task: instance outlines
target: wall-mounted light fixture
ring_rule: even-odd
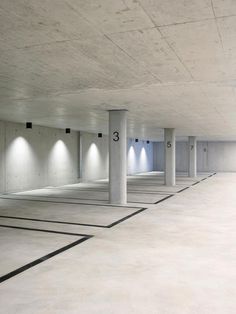
[[[147,144],[151,143],[149,142],[151,141],[147,140]]]
[[[139,142],[139,138],[138,140],[136,137],[135,142]]]
[[[70,128],[66,128],[65,131],[66,135],[67,134],[71,133],[71,129]]]
[[[32,129],[32,122],[26,122],[26,128],[28,129]]]
[[[98,138],[102,138],[103,134],[102,133],[98,133]]]

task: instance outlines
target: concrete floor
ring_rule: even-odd
[[[164,186],[162,174],[152,173],[129,178],[129,191],[135,191],[139,187],[146,198],[137,200],[144,204],[131,203],[125,207],[109,206],[106,201],[95,204],[84,204],[84,200],[89,201],[90,192],[99,194],[99,189],[107,190],[107,181],[34,191],[11,195],[5,195],[0,201],[1,256],[0,261],[1,276],[54,251],[81,240],[88,235],[95,236],[64,251],[0,283],[0,301],[2,313],[46,314],[63,313],[116,313],[168,314],[203,313],[230,314],[236,313],[236,268],[236,250],[235,246],[236,232],[235,224],[236,216],[236,196],[235,191],[236,173],[218,174],[192,185],[207,176],[202,175],[196,180],[191,180],[184,176],[178,176],[177,186],[174,190]],[[156,189],[157,200],[168,195],[172,197],[157,204],[145,204],[149,192],[152,197],[152,188]],[[74,199],[75,204],[71,204],[70,198],[75,199],[78,191],[83,201]],[[55,192],[52,199],[47,197],[48,193]],[[186,191],[181,189],[191,186]],[[112,227],[115,221],[120,222]],[[123,216],[128,219],[122,221]],[[13,198],[25,198],[19,200]]]

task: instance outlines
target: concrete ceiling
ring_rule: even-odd
[[[203,138],[236,139],[236,0],[67,0],[0,0],[0,119],[20,122],[31,121],[36,124],[59,127],[69,127],[79,130],[107,132],[107,109],[124,108],[129,109],[129,135],[144,138],[157,139],[162,133],[163,127],[176,127],[178,136],[195,135]]]

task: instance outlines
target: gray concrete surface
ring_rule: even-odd
[[[60,1],[55,6],[53,1],[0,0],[1,28],[0,26],[1,52],[0,67],[1,71],[0,84],[0,115],[2,119],[24,122],[30,118],[37,124],[64,128],[69,126],[76,130],[106,133],[108,122],[106,110],[125,108],[129,110],[128,133],[130,137],[139,137],[145,139],[161,139],[163,132],[158,127],[176,127],[178,135],[185,136],[194,135],[217,138],[236,139],[235,107],[236,51],[236,6],[234,0],[154,0],[118,0],[114,1],[102,0],[72,0]]]
[[[213,171],[218,172],[236,172],[236,165],[235,161],[236,157],[236,145],[235,141],[213,141],[209,139],[208,141],[201,141],[197,136],[197,172],[209,172]],[[188,141],[176,141],[176,170],[179,172],[187,172],[189,159],[188,152]],[[153,144],[154,160],[154,170],[160,171],[164,171],[164,146],[163,142],[156,142]]]
[[[78,203],[89,203],[108,204],[108,189],[109,187],[108,180],[104,179],[105,180],[98,180],[93,182],[72,184],[63,186],[40,189],[15,193],[1,196],[5,198],[14,198],[23,199],[27,198],[33,200],[42,200],[67,202]],[[132,205],[132,203],[148,204],[157,202],[167,196],[175,193],[206,177],[207,174],[200,175],[194,179],[187,176],[187,172],[177,176],[177,185],[174,187],[166,187],[164,184],[164,174],[161,172],[150,172],[148,173],[140,173],[140,174],[127,177],[128,193],[128,203]]]
[[[74,232],[80,230],[94,232],[95,237],[86,242],[52,258],[0,284],[0,295],[1,311],[11,314],[20,313],[24,314],[39,313],[73,313],[98,314],[102,313],[167,314],[206,314],[234,314],[236,310],[235,264],[236,252],[234,243],[236,238],[235,223],[235,214],[236,198],[235,194],[236,174],[217,174],[157,205],[149,205],[147,210],[110,229],[101,229],[79,226],[58,225],[42,222],[5,219],[5,225],[10,223],[14,225]],[[11,206],[10,202],[16,202],[15,209],[23,213],[26,205],[19,202],[6,200],[5,207]],[[69,218],[70,214],[63,213],[55,207],[48,210],[59,217]],[[27,248],[28,232],[24,231],[24,247]],[[37,238],[42,250],[46,239]],[[14,255],[14,244],[10,253]],[[36,209],[32,208],[32,216]],[[6,237],[11,232],[7,230]],[[101,212],[102,217],[107,214]],[[10,243],[14,243],[14,236]],[[2,218],[0,224],[4,223]],[[26,251],[26,256],[30,253]]]
[[[71,236],[60,234],[56,234],[33,231],[15,229],[7,228],[0,227],[0,246],[1,250],[0,259],[0,277],[20,267],[52,252],[82,237],[77,236]],[[3,221],[3,224],[8,225],[12,225],[11,221],[7,223]],[[2,220],[0,218],[0,224],[2,224]]]

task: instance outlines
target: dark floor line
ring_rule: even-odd
[[[209,177],[211,177],[217,174],[217,172],[212,173],[214,174],[209,175]]]
[[[111,228],[111,227],[116,225],[123,221],[128,219],[147,209],[148,208],[141,208],[141,209],[124,217],[119,220],[114,222],[109,225],[88,224],[82,223],[76,223],[70,222],[49,220],[32,218],[25,217],[11,216],[0,215],[0,218],[9,219],[15,219],[24,220],[35,221],[53,223],[60,224],[77,225],[90,227],[105,228]],[[176,194],[171,194],[158,201],[154,203],[149,203],[152,204],[157,204],[162,202],[166,200],[175,195]],[[178,193],[179,193],[191,187],[189,186],[177,192]],[[195,182],[192,186],[197,184],[207,178],[202,179],[202,180]],[[44,200],[28,200],[31,201],[38,201],[40,202]],[[3,198],[8,199],[19,200],[15,198]],[[19,199],[21,200],[27,200],[25,199]],[[29,228],[25,230],[30,230],[30,228]],[[92,204],[86,204],[89,205],[94,205]],[[143,203],[146,204],[150,204],[148,203]],[[101,206],[103,205],[99,205],[97,206]],[[107,206],[111,206],[113,205],[109,205]],[[133,208],[135,207],[131,207],[129,208]],[[212,176],[211,174],[209,177]],[[76,203],[71,203],[74,204]],[[58,232],[53,232],[56,233]]]
[[[139,194],[150,195],[154,195],[152,194],[157,195],[168,195],[172,194],[172,192],[158,191],[144,191],[146,192],[138,191],[128,191],[128,194]]]
[[[0,277],[0,283],[1,283],[23,272],[55,256],[62,253],[63,252],[70,249],[71,248],[80,244],[89,239],[93,237],[93,236],[88,235],[67,245],[44,256],[29,263],[7,274]]]
[[[143,208],[139,210],[138,211],[123,218],[109,225],[108,228],[111,228],[116,225],[136,215],[148,209],[149,208]],[[167,197],[160,200],[155,203],[156,204],[160,203],[174,196],[176,194],[174,194],[167,196]],[[183,189],[178,192],[177,193],[181,192],[191,187],[189,186]]]
[[[7,219],[14,219],[32,221],[45,222],[59,224],[78,225],[83,226],[99,228],[111,228],[111,226],[116,225],[124,220],[128,219],[137,214],[148,208],[141,208],[141,209],[130,214],[108,225],[87,224],[83,223],[76,223],[70,222],[49,220],[33,218],[25,217],[13,216],[9,216],[1,215],[0,218]],[[29,230],[32,228],[27,228],[25,229]],[[23,228],[24,227],[19,227],[19,229]],[[37,229],[36,230],[41,231],[40,229],[39,229]],[[31,230],[35,230],[35,229],[33,229]],[[2,226],[1,224],[0,227]],[[15,228],[17,228],[16,226]],[[163,200],[164,202],[164,199]]]
[[[10,197],[6,197],[0,196],[0,199],[12,200],[23,201],[43,202],[49,203],[62,204],[79,205],[91,206],[91,205],[95,206],[104,207],[113,207],[130,208],[139,208],[141,207],[126,206],[120,205],[104,204],[88,203],[84,203],[78,202],[80,203],[70,202],[66,202],[56,201],[46,200],[32,199],[20,198]]]
[[[141,208],[141,209],[131,214],[126,216],[115,222],[107,226],[107,228],[111,228],[121,223],[126,220],[127,220],[132,217],[148,209],[149,208]]]
[[[50,200],[39,199],[40,198],[53,198],[68,199],[81,200],[78,198],[65,197],[49,196],[43,196],[41,195],[37,196],[33,196],[25,194],[24,196],[29,197],[38,197],[38,199],[29,199],[22,198],[8,197],[1,197],[0,195],[0,199],[20,200],[30,201],[43,202],[47,202],[64,204],[83,205],[88,205],[103,206],[114,207],[131,208],[135,208],[137,207],[127,206],[123,206],[108,204],[100,203],[102,204],[94,203],[90,203],[72,202],[64,201],[62,202]],[[146,204],[151,205],[156,203],[154,202],[149,202],[143,201],[145,202],[133,201],[129,201],[128,199],[128,203],[131,204]],[[108,200],[88,199],[83,198],[85,199],[82,200],[95,201],[108,202]],[[161,196],[170,195],[174,195],[172,194],[156,194],[159,195],[163,195]],[[155,193],[152,193],[152,195],[155,195]],[[6,194],[9,195],[13,195],[11,194]]]
[[[209,178],[217,174],[216,173],[216,172],[212,174],[196,182],[191,185],[192,186],[194,186]]]
[[[130,188],[138,186],[137,187],[143,186],[147,187],[151,186],[152,188],[152,186],[156,187],[158,185],[163,185],[164,183],[164,181],[159,181],[161,182],[157,182],[152,184],[136,184],[127,186]],[[177,184],[180,185],[185,185],[190,183],[194,181],[195,180],[182,180],[185,182],[178,181]],[[177,182],[177,179],[176,180]]]
[[[190,188],[190,186],[188,186],[178,191],[177,193],[180,193]]]
[[[152,202],[153,203],[149,202],[145,202],[147,201],[142,202],[132,201],[128,201],[128,203],[133,204],[148,204],[149,205],[156,204]]]
[[[155,202],[154,204],[157,204],[162,202],[174,196],[174,194],[173,194],[171,195],[170,195],[162,199]]]
[[[61,234],[81,236],[83,236],[83,238],[73,242],[65,246],[46,255],[38,259],[19,268],[7,274],[0,277],[0,283],[1,283],[27,270],[53,257],[71,248],[84,242],[93,237],[93,235],[76,234],[76,233],[61,232],[52,230],[38,229],[22,227],[15,226],[1,225],[0,226],[0,227],[7,228],[11,228],[32,231],[37,231],[50,233]],[[107,228],[111,228],[132,217],[148,209],[146,208],[141,208],[141,209],[131,214],[126,216],[119,220],[107,226]],[[172,194],[156,202],[155,204],[157,204],[164,201],[169,198],[174,196],[176,194]],[[179,193],[189,188],[190,187],[187,187],[177,192],[178,193]],[[193,185],[194,185],[200,182],[195,182]],[[26,219],[28,220],[37,220],[35,219]],[[26,218],[17,218],[20,219],[24,219]],[[10,218],[10,216],[7,217]]]
[[[178,185],[178,184],[173,187],[178,188],[174,191],[163,191],[159,190],[153,191],[155,190],[150,190],[146,191],[147,193],[145,194],[157,194],[164,195],[161,193],[164,193],[166,195],[170,195],[176,193],[181,190],[183,186],[186,187],[186,184],[184,184]],[[133,192],[135,192],[135,193],[139,194],[139,192],[142,192],[137,190]],[[163,184],[163,185],[159,187],[167,187],[167,186]],[[191,185],[192,184],[188,185],[191,186]]]
[[[104,202],[108,202],[108,199],[105,200],[97,199],[81,198],[65,197],[56,196],[42,195],[33,196],[28,194],[24,194],[24,196],[28,197],[49,198],[55,198],[69,200],[80,200],[93,201]],[[128,199],[128,203],[143,204],[152,204],[154,203],[145,202],[133,201],[129,201]],[[72,202],[70,203],[77,204],[82,204],[78,202],[77,203]],[[103,206],[104,203],[100,203],[102,204],[97,204]],[[90,204],[88,205],[92,205],[94,204]],[[39,201],[41,200],[39,199],[38,199]],[[10,195],[9,193],[8,195]],[[13,195],[15,195],[14,193]],[[86,204],[88,204],[87,202]],[[108,205],[107,203],[106,205]],[[122,207],[124,207],[123,205]]]
[[[123,221],[128,219],[134,216],[147,209],[148,208],[142,208],[130,214],[108,225],[87,224],[83,223],[78,223],[63,221],[59,221],[42,219],[25,217],[14,216],[0,215],[0,218],[7,219],[16,219],[21,220],[34,221],[51,223],[60,224],[75,225],[91,227],[100,228],[110,228],[122,222]],[[152,204],[157,204],[164,201],[169,198],[173,196],[174,195],[170,195]]]
[[[1,225],[0,223],[0,227],[4,228],[21,229],[21,230],[34,231],[47,233],[60,234],[74,236],[79,236],[86,237],[91,235],[75,233],[59,231],[43,229],[33,228],[23,227],[19,226],[5,225]],[[22,219],[24,220],[31,220],[29,219]],[[14,218],[16,219],[20,219],[22,218]],[[9,219],[14,219],[12,218],[11,218]]]
[[[52,198],[68,200],[79,200],[77,201],[83,200],[87,201],[87,200],[89,201],[108,202],[108,199],[105,200],[101,199],[94,199],[84,198],[80,198],[67,196],[61,197],[63,196],[51,195],[36,195],[24,194],[21,196],[29,197],[48,198]],[[14,195],[19,196],[19,194],[13,194]],[[12,195],[12,194],[8,194],[8,195]],[[78,203],[74,203],[72,204],[76,204]]]
[[[104,225],[91,224],[81,223],[77,223],[60,221],[48,220],[33,218],[25,217],[13,216],[9,216],[1,215],[0,218],[7,219],[12,219],[23,220],[32,221],[43,222],[59,224],[73,225],[80,226],[94,227],[99,228],[105,228],[108,226]]]
[[[160,191],[148,190],[144,192],[145,191],[137,190],[128,190],[127,193],[130,194],[153,194],[164,195],[168,195],[172,193],[173,192]],[[65,190],[81,192],[104,192],[108,193],[108,190],[90,189],[85,189],[87,190],[81,189],[62,189]],[[58,190],[61,188],[56,188],[54,189]],[[17,195],[21,195],[21,194],[14,194]],[[26,195],[27,194],[23,194],[22,195]],[[9,194],[4,194],[7,195]],[[76,199],[78,199],[77,197]]]
[[[198,181],[193,184],[191,185],[194,186],[200,183],[202,181]]]
[[[48,188],[46,189],[61,190],[71,191],[80,192],[98,192],[104,192],[108,193],[108,190],[91,189],[87,190],[79,189],[66,189],[58,187],[59,188]],[[157,191],[157,193],[153,191],[152,192],[146,191],[134,191],[130,190],[132,191],[127,191],[127,194],[153,194],[166,195],[171,193],[163,191],[163,194],[161,191]],[[11,194],[18,195],[28,195],[26,194],[19,194],[13,193]],[[84,199],[82,198],[74,198],[77,199]],[[85,197],[84,200],[87,200]]]

